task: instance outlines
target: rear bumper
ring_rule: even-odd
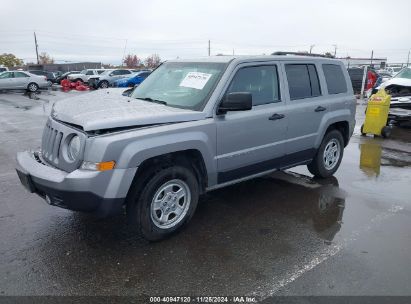
[[[127,193],[136,171],[136,168],[124,169],[117,169],[101,172],[82,170],[76,170],[70,173],[55,168],[48,165],[43,162],[39,153],[26,151],[17,154],[17,165],[16,170],[20,180],[27,190],[32,193],[36,193],[43,198],[51,205],[67,209],[78,211],[89,212],[97,215],[103,217],[120,213],[124,204]]]

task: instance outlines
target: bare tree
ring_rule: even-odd
[[[48,54],[46,52],[42,52],[39,56],[39,63],[42,64],[52,64],[54,63],[54,59]]]
[[[160,66],[161,60],[158,54],[152,54],[152,55],[146,58],[145,60],[145,64],[147,68],[155,69],[159,64]]]
[[[124,64],[129,68],[136,68],[142,65],[142,60],[136,55],[132,55],[130,54],[126,56],[124,60]]]

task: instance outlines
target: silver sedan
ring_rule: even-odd
[[[37,91],[38,89],[47,88],[48,86],[47,80],[45,76],[40,76],[32,74],[28,72],[22,71],[8,71],[0,73],[0,90],[18,90],[23,89],[28,91],[33,92]]]

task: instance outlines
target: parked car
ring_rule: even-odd
[[[373,91],[374,93],[383,87],[391,96],[391,100],[390,109],[388,117],[388,122],[395,124],[401,125],[405,124],[407,125],[411,124],[411,68],[405,67],[392,78],[389,80],[383,83]]]
[[[77,74],[81,72],[79,71],[70,71],[65,73],[64,73],[56,78],[56,83],[60,84],[61,81],[65,79],[67,79],[68,76],[73,74]]]
[[[142,71],[137,73],[136,73],[132,76],[128,78],[125,78],[114,81],[114,86],[117,87],[133,87],[140,84],[149,76],[151,72],[149,71]]]
[[[0,73],[6,71],[8,71],[8,68],[3,66],[0,66]]]
[[[111,69],[105,71],[99,75],[95,75],[90,77],[89,80],[89,86],[90,86],[97,89],[98,88],[108,88],[108,87],[113,85],[116,80],[131,76],[134,73],[130,70],[126,69]]]
[[[17,153],[17,173],[26,189],[39,195],[52,205],[74,210],[97,213],[101,216],[119,213],[126,207],[127,217],[138,233],[150,240],[159,240],[181,229],[193,216],[200,195],[208,191],[281,170],[305,164],[313,175],[323,179],[334,174],[340,165],[344,151],[354,130],[356,101],[347,71],[341,61],[323,58],[287,56],[243,56],[239,57],[217,56],[204,59],[171,61],[163,63],[128,97],[121,96],[121,90],[106,89],[56,102],[44,130],[41,150]]]
[[[84,71],[83,69],[80,73],[76,74],[76,73],[68,75],[67,79],[71,81],[80,81],[86,83],[88,83],[89,78],[92,76],[101,74],[106,70],[104,69],[85,69]]]
[[[46,89],[49,85],[46,76],[40,76],[23,71],[7,71],[0,73],[0,90],[26,90],[31,92],[35,92],[41,89]]]
[[[56,75],[55,77],[54,73],[40,70],[29,70],[29,73],[41,76],[45,76],[47,79],[48,85],[50,86],[54,83],[56,82]]]

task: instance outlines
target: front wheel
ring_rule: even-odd
[[[99,87],[105,89],[103,88],[108,88],[109,87],[109,83],[106,81],[102,81],[99,86]]]
[[[321,144],[312,162],[307,165],[308,170],[316,177],[325,178],[331,176],[335,173],[339,166],[341,162],[343,155],[343,150],[344,144],[342,134],[337,130],[332,130],[325,135]]]
[[[199,194],[199,184],[192,170],[182,166],[172,166],[172,167],[157,169],[152,169],[148,172],[142,174],[140,181],[135,181],[139,184],[134,186],[128,198],[127,207],[127,213],[128,219],[132,226],[137,229],[137,233],[141,235],[147,240],[154,241],[167,237],[181,229],[192,217],[197,206]]]

